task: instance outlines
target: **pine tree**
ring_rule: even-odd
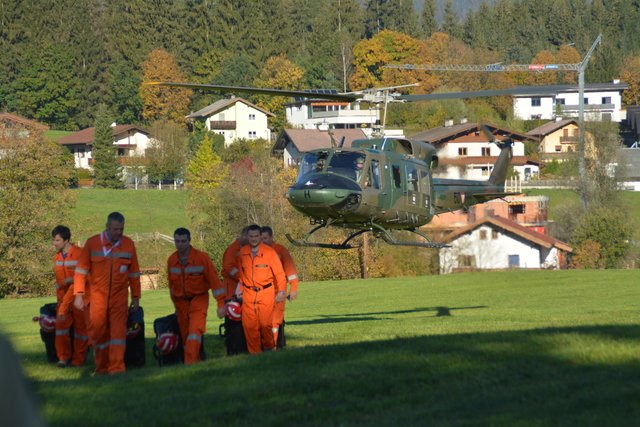
[[[423,39],[429,38],[432,34],[438,30],[438,25],[436,19],[436,15],[437,9],[436,0],[425,0],[424,2],[422,11],[420,16],[421,18],[420,22],[421,26],[420,31]]]
[[[98,108],[96,114],[94,139],[92,149],[92,155],[94,162],[93,166],[94,172],[94,186],[100,188],[122,188],[123,184],[121,177],[121,167],[116,156],[116,150],[114,146],[113,133],[111,126],[111,120],[107,109],[105,105],[101,104]]]
[[[444,11],[443,23],[441,29],[444,32],[455,38],[462,38],[462,29],[460,24],[459,19],[453,7],[452,0],[446,0]]]

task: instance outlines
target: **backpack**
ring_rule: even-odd
[[[137,310],[129,312],[127,323],[127,329],[125,357],[125,364],[127,368],[139,366],[144,366],[146,361],[145,340],[144,311],[140,306]]]
[[[227,355],[235,355],[249,352],[248,351],[244,331],[242,326],[242,322],[231,319],[226,315],[224,323],[219,326],[219,336],[225,339],[225,346],[227,350]]]
[[[282,324],[279,325],[278,338],[276,344],[277,349],[280,350],[285,348],[286,347],[285,326],[285,321],[284,318]]]
[[[177,318],[177,315],[174,313],[167,316],[159,318],[154,321],[154,330],[156,338],[156,342],[153,347],[153,352],[154,356],[158,361],[159,366],[178,364],[184,363],[184,350]],[[172,333],[177,335],[178,341],[177,348],[172,352],[168,354],[162,354],[158,346],[158,338],[164,333]],[[206,353],[204,349],[204,335],[202,338],[200,350],[200,360],[202,361],[206,360]]]
[[[49,363],[54,363],[58,362],[57,354],[55,347],[55,338],[56,336],[55,329],[52,331],[46,331],[40,328],[40,334],[41,338],[45,345],[46,352],[46,356]],[[57,313],[57,303],[51,303],[43,305],[40,309],[40,317],[45,316],[50,316],[56,319]],[[73,347],[73,331],[71,331],[71,342]],[[35,321],[38,318],[34,318]]]

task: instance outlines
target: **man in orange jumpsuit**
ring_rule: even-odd
[[[239,269],[238,265],[241,247],[247,244],[247,231],[248,227],[244,227],[238,237],[228,246],[223,255],[221,274],[223,278],[223,284],[225,291],[225,301],[229,302],[236,292],[239,281]],[[220,312],[218,314],[220,317]]]
[[[218,273],[207,254],[192,247],[190,243],[190,231],[185,228],[177,228],[174,233],[174,242],[177,250],[168,259],[167,266],[170,294],[177,314],[184,350],[184,364],[192,364],[200,361],[200,350],[203,336],[206,330],[206,319],[209,302],[208,290],[211,290],[218,304],[218,308],[224,308],[225,291],[218,277]]]
[[[273,248],[277,253],[283,266],[286,276],[287,281],[290,285],[290,291],[286,298],[293,302],[297,297],[298,285],[299,281],[295,264],[288,250],[283,246],[277,243],[273,239],[273,230],[267,226],[263,226],[261,229],[261,237],[263,243]],[[285,301],[275,304],[274,310],[273,329],[274,339],[277,344],[278,334],[280,326],[284,321]]]
[[[105,231],[88,239],[82,251],[74,276],[74,306],[79,309],[84,309],[85,302],[83,297],[90,287],[90,296],[87,300],[89,324],[89,335],[94,347],[95,371],[97,375],[121,373],[125,371],[124,357],[126,344],[126,326],[128,314],[128,294],[131,289],[131,304],[129,309],[133,311],[138,309],[141,292],[140,281],[140,274],[135,245],[131,239],[123,235],[125,219],[118,211],[108,215]],[[87,278],[90,274],[90,286],[87,288]]]
[[[55,344],[58,361],[58,367],[65,367],[70,364],[74,366],[83,366],[88,348],[88,339],[83,311],[70,307],[71,299],[73,295],[73,288],[74,274],[81,252],[81,248],[70,243],[71,233],[69,227],[58,225],[52,231],[53,245],[57,252],[54,258],[54,269],[56,280],[57,311]],[[73,325],[74,331],[73,354],[71,343],[70,330]]]
[[[285,301],[286,277],[279,258],[275,250],[261,242],[260,226],[254,224],[248,227],[247,235],[248,244],[241,248],[239,264],[241,287],[239,297],[243,299],[242,323],[247,343],[248,351],[253,354],[274,349],[275,345],[272,329],[274,304]]]

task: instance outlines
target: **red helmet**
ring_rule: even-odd
[[[167,355],[173,353],[178,347],[179,340],[177,335],[171,332],[167,332],[162,334],[158,337],[156,345],[161,355]]]
[[[226,306],[226,315],[232,320],[237,321],[241,321],[242,315],[242,306],[239,302],[235,301],[230,301]]]
[[[141,330],[142,329],[140,324],[136,322],[135,322],[130,325],[127,329],[126,335],[127,339],[131,339],[137,336]]]
[[[55,324],[56,320],[55,317],[43,314],[44,315],[41,315],[39,319],[39,323],[41,328],[44,332],[51,332],[55,331]]]

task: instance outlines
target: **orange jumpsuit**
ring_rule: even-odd
[[[286,291],[286,277],[280,260],[274,249],[261,242],[257,249],[257,253],[254,256],[250,245],[245,245],[240,251],[240,279],[242,283],[243,302],[242,317],[242,323],[249,353],[258,353],[264,350],[270,350],[276,347],[272,330],[273,314],[276,292]]]
[[[84,313],[68,303],[73,297],[73,288],[74,274],[82,248],[73,245],[64,257],[61,251],[54,256],[54,269],[56,280],[57,311],[55,344],[57,356],[60,361],[70,361],[73,366],[80,366],[84,364],[88,346],[88,337],[85,322]],[[73,354],[71,344],[70,329],[73,325],[74,331]]]
[[[209,302],[208,290],[211,289],[220,307],[224,304],[225,292],[216,270],[207,254],[190,246],[188,258],[185,265],[181,263],[177,250],[169,258],[167,264],[170,294],[176,310],[184,348],[184,364],[191,364],[200,361],[200,349],[202,341],[202,337],[206,331],[206,319]]]
[[[290,292],[297,292],[299,281],[295,264],[288,250],[283,246],[275,242],[272,247],[275,250],[279,257],[286,275],[286,279],[290,285]],[[274,339],[277,343],[279,326],[284,322],[285,301],[274,304],[273,327]]]
[[[238,264],[241,246],[237,239],[228,246],[223,255],[221,274],[223,278],[223,283],[225,290],[225,298],[227,302],[232,298],[236,291],[239,280],[239,268]]]
[[[74,276],[74,295],[85,295],[85,301],[89,314],[89,335],[93,345],[96,373],[116,373],[125,371],[124,357],[126,345],[126,325],[128,314],[128,294],[131,287],[131,298],[140,298],[141,293],[139,268],[135,246],[130,238],[123,236],[114,244],[110,243],[107,234],[103,232],[88,239],[82,251]],[[91,276],[90,287],[92,293],[87,300],[85,293],[88,274]]]

